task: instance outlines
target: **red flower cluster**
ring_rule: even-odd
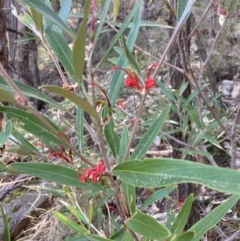
[[[78,178],[79,176],[80,181],[85,182],[87,178],[91,179],[93,183],[97,182],[98,180],[99,182],[100,176],[105,170],[106,169],[104,163],[102,159],[101,159],[99,163],[96,167],[92,167],[87,169],[78,170]],[[82,172],[84,172],[81,176],[79,172],[80,172],[84,171]]]
[[[131,87],[135,88],[139,91],[141,92],[143,90],[148,90],[151,88],[156,86],[155,79],[151,78],[150,79],[150,75],[152,68],[158,66],[158,64],[154,64],[152,65],[151,65],[148,71],[148,73],[144,83],[144,86],[142,86],[137,75],[134,71],[129,71],[123,68],[118,66],[114,66],[113,69],[119,69],[124,71],[127,75],[127,76],[124,83],[126,87]]]

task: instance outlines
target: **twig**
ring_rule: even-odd
[[[148,93],[148,91],[146,91],[143,95],[141,101],[138,111],[135,122],[133,126],[133,129],[131,133],[127,147],[124,155],[123,160],[124,162],[128,157],[129,153],[132,143],[133,140],[137,129],[138,124],[142,110],[144,106],[145,101]]]
[[[202,21],[212,6],[214,2],[214,0],[211,0],[209,3],[202,16],[197,23],[191,32],[188,37],[189,39],[194,35],[196,30],[198,26]]]
[[[175,29],[163,54],[162,55],[161,59],[159,61],[158,66],[155,70],[155,71],[152,76],[152,78],[155,78],[165,59],[168,52],[169,52],[170,48],[175,40],[176,37],[180,30],[182,25],[186,19],[187,16],[191,10],[193,6],[196,1],[197,0],[189,0],[187,5]]]
[[[225,25],[223,23],[219,30],[215,38],[210,50],[206,59],[204,63],[203,64],[203,65],[201,69],[201,77],[202,75],[204,70],[207,65],[207,63],[208,63],[211,56],[214,48],[219,37],[222,30]]]
[[[159,58],[161,58],[161,56],[157,57],[148,52],[144,50],[140,47],[135,44],[134,47],[134,48],[138,50],[144,54],[156,60],[157,61],[159,61]],[[184,71],[180,68],[171,64],[168,62],[164,60],[164,62],[163,63],[172,68],[180,72],[180,73],[184,73]],[[115,26],[109,22],[107,22],[107,23],[111,28],[117,32],[118,31],[116,27],[115,29]],[[124,36],[125,40],[126,39],[128,38]]]
[[[236,169],[236,141],[237,143],[236,137],[236,133],[237,125],[239,121],[240,117],[240,105],[239,105],[235,108],[237,108],[237,113],[235,118],[230,132],[231,148],[231,162],[230,164],[231,168]]]
[[[237,231],[233,234],[233,235],[226,239],[224,240],[227,241],[234,241],[238,236],[239,238],[240,232],[240,230],[239,230]]]

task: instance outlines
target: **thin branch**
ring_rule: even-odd
[[[143,95],[141,101],[137,114],[135,122],[133,126],[133,130],[132,130],[128,144],[124,155],[123,160],[124,161],[128,158],[129,152],[134,138],[137,128],[141,113],[144,106],[145,101],[148,93],[148,91],[146,91]]]
[[[227,241],[234,241],[238,236],[239,238],[240,232],[240,230],[239,230],[237,231],[233,234],[233,235],[226,239],[224,240]]]
[[[237,125],[239,121],[240,117],[240,105],[238,105],[237,108],[237,113],[232,126],[230,134],[231,146],[231,162],[230,164],[231,168],[235,169],[237,168],[236,165],[236,145],[237,141],[236,134]]]

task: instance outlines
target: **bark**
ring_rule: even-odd
[[[26,38],[31,36],[30,34],[30,30],[21,23],[16,17],[12,15],[11,11],[9,10],[7,15],[8,21],[7,25],[9,42],[9,63],[11,70],[10,76],[15,80],[20,81],[32,87],[38,88],[40,85],[40,75],[38,67],[38,49],[37,40],[31,40],[20,42],[15,41],[22,38]],[[8,0],[6,4],[8,9],[11,9],[12,4],[16,9],[20,9],[20,6],[16,0]],[[36,99],[35,104],[39,111],[43,106],[43,102]]]
[[[8,50],[7,46],[8,46],[7,42],[6,31],[6,21],[7,23],[5,8],[5,1],[0,1],[0,62],[7,71],[8,61]],[[5,125],[5,122],[3,113],[0,112],[0,132]],[[0,156],[2,156],[4,152],[5,148],[5,144],[4,146],[0,146]]]
[[[169,54],[169,62],[173,65],[185,70],[188,73],[188,67],[186,63],[188,60],[190,50],[190,39],[188,39],[188,35],[191,29],[191,18],[190,16],[180,32],[171,48]],[[184,183],[186,184],[180,184],[177,191],[176,196],[178,202],[183,202],[191,193],[196,194],[196,188],[194,184]],[[170,78],[171,84],[173,89],[179,89],[183,80],[187,78],[183,74],[178,71],[174,69],[170,69]],[[191,213],[188,221],[187,228],[191,227],[195,223],[199,220],[199,216],[197,210],[196,203],[193,203]],[[181,158],[182,153],[177,149],[182,147],[176,142],[172,141],[173,151],[173,155],[172,153],[173,158]],[[175,138],[184,142],[187,142],[187,136],[185,137],[183,136],[181,130],[177,133],[173,134]],[[172,120],[180,124],[180,118],[178,113],[171,112],[171,120]],[[170,12],[169,22],[171,26],[176,27],[176,19],[174,15]],[[182,97],[187,98],[191,93],[191,87],[189,82],[188,86],[184,92]],[[170,2],[173,9],[176,9],[177,0],[171,0]],[[169,38],[171,37],[173,30],[170,30],[169,34]],[[189,133],[191,130],[191,123],[189,123]],[[186,159],[191,160],[190,155]],[[172,128],[177,129],[177,125]]]

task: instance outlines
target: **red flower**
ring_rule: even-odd
[[[113,69],[119,69],[124,71],[127,75],[126,79],[125,80],[125,86],[128,87],[133,87],[140,91],[142,90],[142,88],[140,84],[139,85],[139,80],[137,74],[133,71],[128,71],[125,69],[118,66],[114,66]]]
[[[104,163],[102,159],[101,159],[99,163],[96,167],[92,167],[88,169],[86,169],[78,170],[78,176],[80,180],[80,181],[85,182],[87,178],[91,179],[94,184],[95,182],[99,181],[100,177],[99,177],[105,170],[106,169]],[[85,172],[80,176],[79,173],[80,172],[83,171]]]
[[[127,75],[127,76],[125,80],[125,86],[129,87],[133,87],[137,89],[137,90],[143,93],[142,91],[143,89],[143,87],[140,85],[138,76],[137,75],[134,71],[129,71],[125,69],[118,66],[114,66],[113,69],[119,69],[124,71]],[[159,65],[157,64],[156,63],[151,65],[148,71],[147,77],[145,81],[144,86],[144,90],[149,90],[151,88],[156,86],[155,80],[154,78],[150,78],[150,74],[153,67],[157,67]]]
[[[148,72],[147,77],[145,81],[145,89],[147,90],[151,88],[156,86],[155,79],[151,78],[150,79],[150,74],[153,67],[157,67],[159,65],[156,63],[154,64],[152,64],[149,69]]]

